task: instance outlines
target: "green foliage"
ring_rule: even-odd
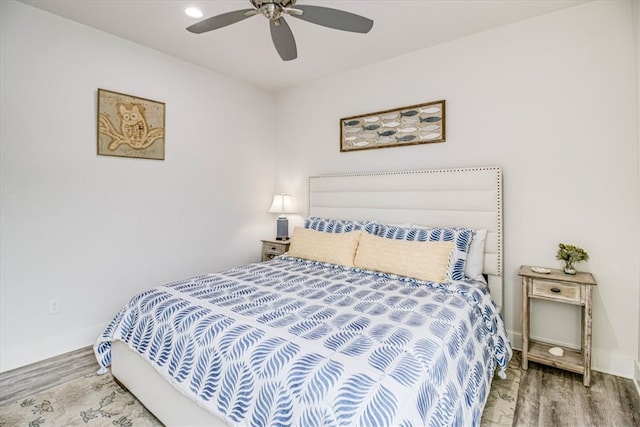
[[[564,261],[570,265],[577,262],[586,261],[589,259],[588,253],[583,249],[573,245],[569,245],[560,243],[556,258]]]

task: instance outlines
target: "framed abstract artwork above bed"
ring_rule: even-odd
[[[166,425],[416,426],[431,425],[478,425],[495,373],[503,374],[512,353],[500,314],[502,262],[501,169],[484,167],[475,168],[319,176],[309,178],[309,213],[301,233],[294,232],[289,253],[270,260],[166,284],[135,295],[114,317],[97,341],[94,349],[103,373],[108,369]],[[426,275],[412,278],[413,269],[405,270],[402,262],[419,246],[422,251],[414,262],[432,253],[447,257],[421,266]],[[387,248],[382,264],[377,261],[380,248]]]
[[[349,117],[340,119],[340,151],[342,152],[391,147],[442,142],[446,142],[446,126],[445,99],[426,103]]]

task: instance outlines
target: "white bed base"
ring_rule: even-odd
[[[319,217],[353,219],[374,219],[386,223],[411,223],[433,226],[454,226],[488,230],[485,252],[484,273],[488,275],[490,291],[498,306],[502,306],[502,171],[496,167],[478,167],[476,168],[447,169],[318,176],[309,178],[309,214]],[[126,387],[165,425],[190,427],[203,426],[227,426],[227,422],[208,412],[169,383],[139,355],[122,342],[113,342],[111,373]]]
[[[112,357],[111,374],[123,385],[152,413],[166,426],[200,427],[201,426],[220,427],[228,425],[224,420],[208,412],[193,400],[183,394],[156,371],[144,358],[120,341],[114,341],[112,345]]]

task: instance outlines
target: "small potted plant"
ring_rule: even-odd
[[[589,257],[588,253],[583,249],[573,245],[569,245],[561,243],[560,242],[558,251],[555,257],[559,260],[562,260],[565,264],[564,269],[564,273],[573,275],[577,273],[574,267],[575,263],[583,261],[587,261]]]

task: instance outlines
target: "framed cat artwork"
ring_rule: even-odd
[[[98,118],[97,141],[97,154],[106,156],[129,157],[147,159],[164,160],[165,152],[165,103],[102,89],[98,89]]]

